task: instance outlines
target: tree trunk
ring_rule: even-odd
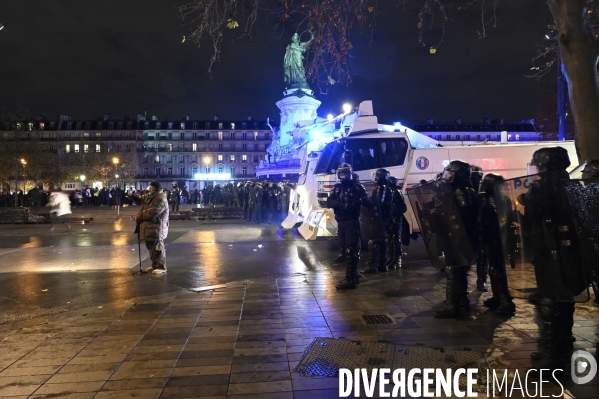
[[[584,19],[584,14],[587,10],[586,5],[586,0],[549,0],[548,4],[557,26],[559,47],[561,59],[568,85],[570,102],[575,124],[575,136],[577,153],[580,162],[599,159],[599,76],[597,72],[597,66],[599,47]]]

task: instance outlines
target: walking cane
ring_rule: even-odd
[[[133,276],[139,275],[140,276],[148,273],[142,269],[141,251],[140,230],[140,226],[141,222],[137,220],[136,226],[135,233],[137,233],[138,241],[138,245],[139,265],[139,272],[135,273],[134,271]]]

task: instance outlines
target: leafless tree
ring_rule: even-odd
[[[272,25],[274,36],[283,37],[297,31],[300,35],[314,34],[315,38],[306,59],[306,76],[322,90],[328,85],[339,83],[349,83],[351,79],[347,61],[352,49],[351,34],[358,33],[372,34],[382,5],[376,0],[278,0],[274,2],[262,0],[194,0],[179,8],[182,21],[191,25],[190,33],[184,40],[188,39],[197,45],[208,43],[214,48],[208,67],[210,72],[219,58],[225,37],[252,40],[253,27],[259,17]],[[576,128],[576,145],[580,160],[599,159],[599,141],[597,132],[599,124],[599,76],[597,72],[597,64],[599,53],[599,0],[549,0],[545,2],[538,1],[538,8],[549,6],[556,25],[549,27],[556,32],[554,41],[539,46],[539,51],[535,59],[532,76],[540,76],[551,68],[559,53],[568,84],[570,101]],[[418,45],[430,47],[431,53],[439,51],[455,14],[477,6],[481,14],[481,27],[478,32],[481,37],[486,37],[488,26],[497,24],[496,9],[499,0],[395,0],[396,7],[414,15],[418,34]]]

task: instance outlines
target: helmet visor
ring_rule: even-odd
[[[347,171],[339,171],[337,174],[338,179],[341,180],[351,180],[351,172]]]
[[[547,167],[543,165],[536,165],[528,164],[527,167],[527,171],[528,175],[535,175],[541,173],[543,173],[547,171]]]
[[[442,179],[450,180],[454,177],[455,173],[455,171],[453,170],[444,169],[444,170],[441,176]]]

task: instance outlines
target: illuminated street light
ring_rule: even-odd
[[[333,115],[332,114],[328,114],[327,116],[327,120],[329,121],[333,121],[335,119]]]
[[[112,159],[112,162],[116,165],[114,166],[118,165],[119,161],[120,162],[119,158],[115,157]]]
[[[79,176],[80,179],[83,184],[84,180],[85,182],[86,176],[82,174],[82,175]]]
[[[344,104],[343,105],[343,109],[344,113],[348,114],[351,110],[352,109],[352,105],[347,103],[346,103]]]

